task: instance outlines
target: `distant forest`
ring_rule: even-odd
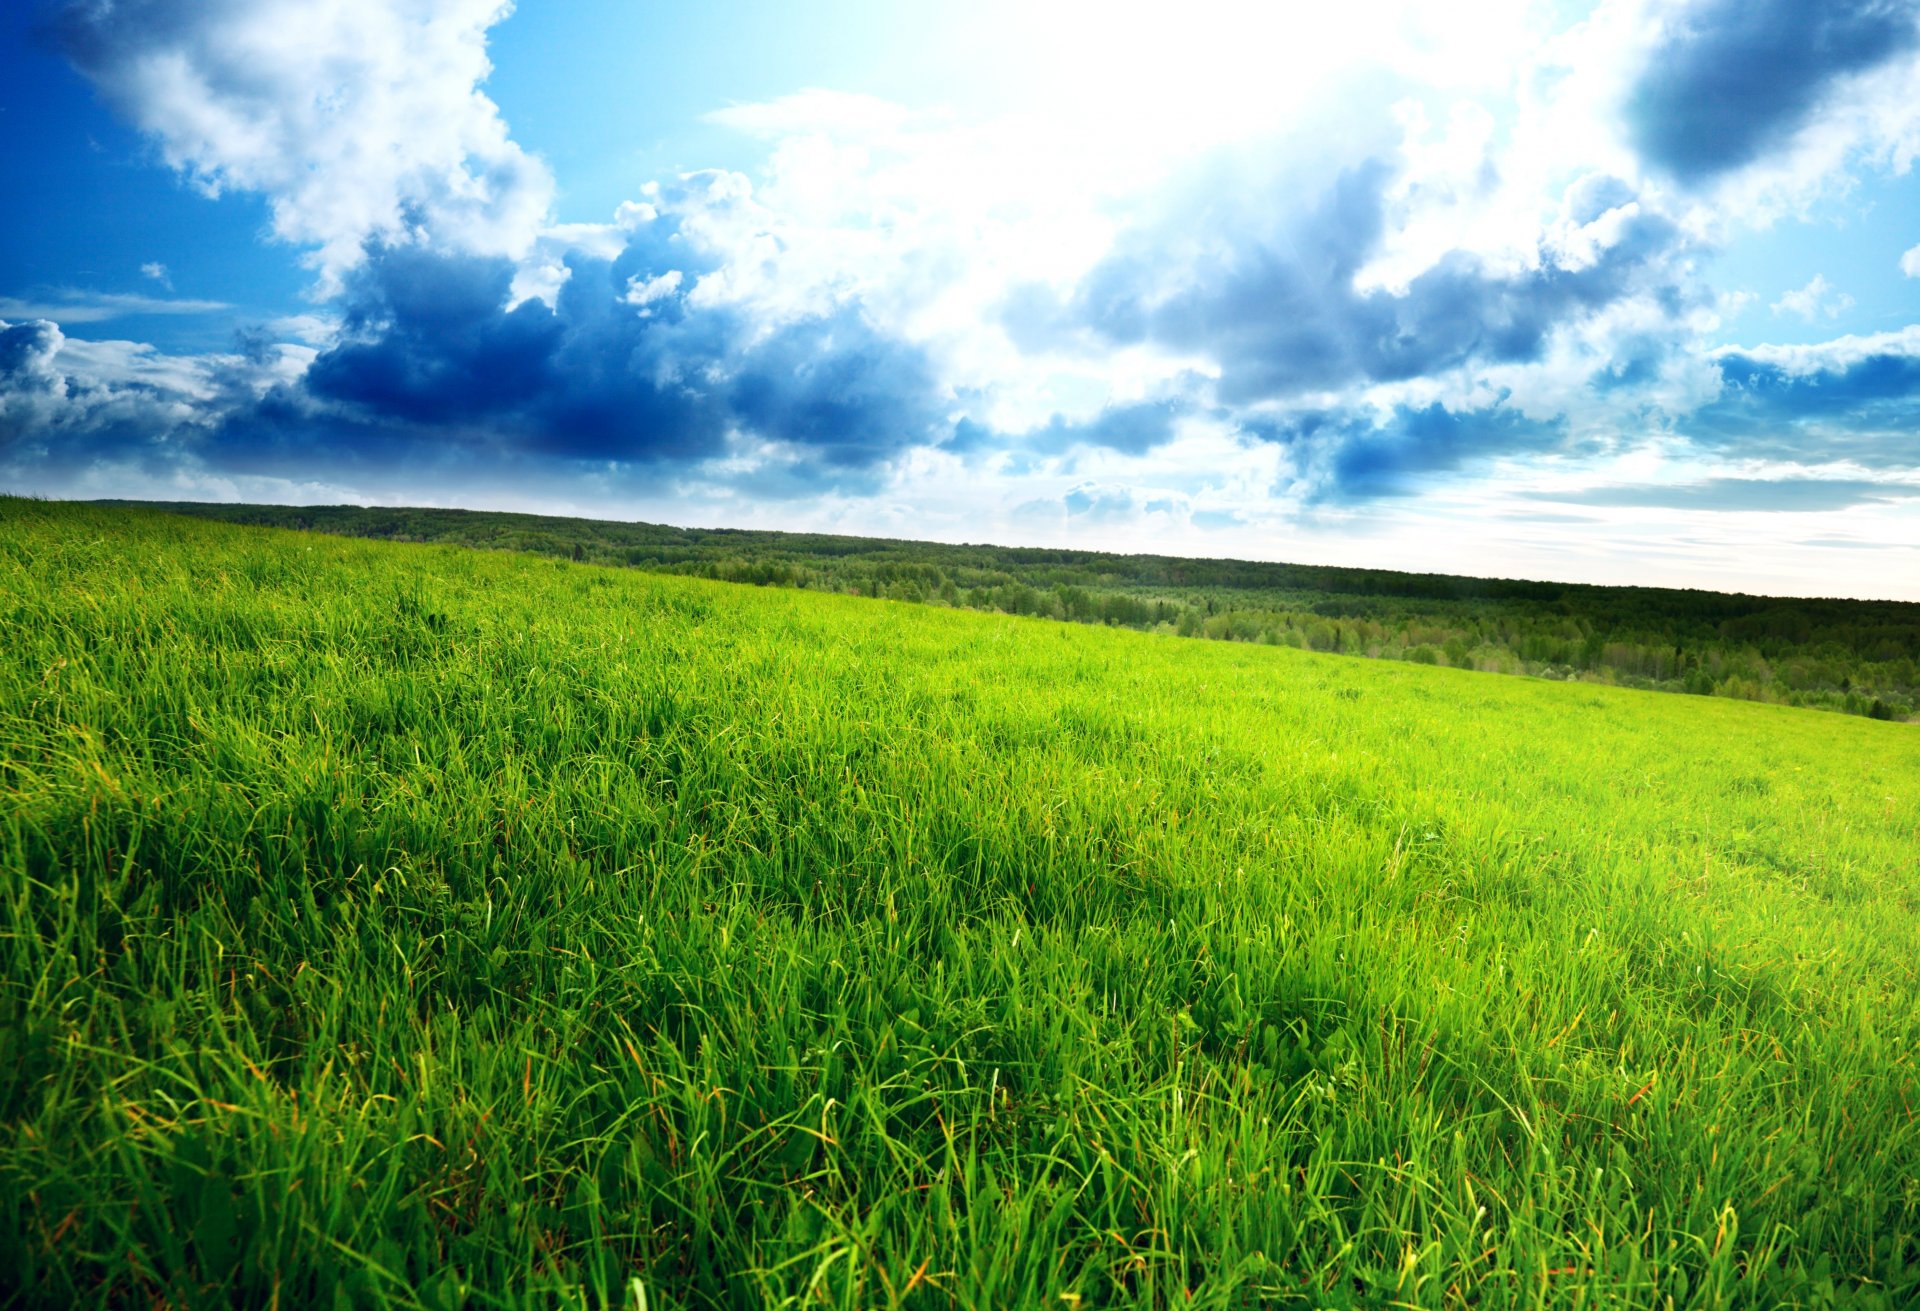
[[[567,560],[746,583],[833,591],[898,600],[1455,667],[1809,706],[1886,719],[1911,719],[1920,700],[1920,604],[1882,601],[1796,600],[1690,590],[1609,587],[1238,561],[970,545],[747,530],[700,529],[478,511],[141,502],[155,508],[235,522],[372,538],[532,552]]]

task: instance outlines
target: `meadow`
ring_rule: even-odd
[[[9,1306],[1231,1308],[1909,1307],[1920,1303],[1920,729],[1866,718],[669,576],[497,551],[359,541],[114,508],[0,499],[0,1298]]]
[[[1910,719],[1920,707],[1920,602],[1787,598],[1651,587],[1615,587],[1238,560],[1114,554],[1074,549],[971,545],[746,529],[715,529],[453,509],[166,502],[159,508],[226,521],[391,540],[479,546],[726,581],[804,588],[1229,641],[1251,642],[1444,666],[1812,707],[1891,720]],[[1857,580],[1835,577],[1840,592]]]

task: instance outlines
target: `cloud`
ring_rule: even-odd
[[[1131,488],[1104,486],[1092,483],[1083,483],[1070,489],[1062,496],[1061,501],[1070,517],[1095,522],[1130,518],[1137,512],[1137,501]]]
[[[35,301],[0,296],[0,317],[15,319],[43,319],[69,324],[102,322],[124,317],[147,315],[192,315],[225,311],[234,308],[226,302],[194,299],[165,299],[136,294],[99,293],[75,289],[63,289]]]
[[[1700,447],[1745,457],[1790,460],[1853,461],[1868,468],[1907,469],[1920,465],[1920,451],[1912,435],[1920,429],[1920,327],[1897,332],[1841,339],[1809,346],[1759,347],[1722,351],[1716,359],[1724,382],[1718,397],[1674,421],[1677,432]]]
[[[336,339],[341,326],[339,320],[320,314],[305,313],[282,316],[268,321],[264,326],[266,331],[281,339],[288,339],[318,348],[332,345]]]
[[[1040,350],[1077,337],[1096,350],[1143,345],[1205,362],[1218,375],[1217,396],[1230,407],[1365,384],[1434,377],[1466,366],[1537,361],[1554,332],[1628,296],[1654,293],[1678,308],[1684,299],[1665,266],[1685,244],[1679,229],[1621,189],[1578,185],[1568,198],[1568,225],[1540,236],[1523,262],[1505,264],[1460,250],[1450,250],[1398,288],[1359,286],[1358,277],[1385,237],[1393,166],[1374,159],[1341,169],[1317,189],[1298,177],[1234,202],[1226,189],[1245,190],[1245,179],[1218,178],[1166,222],[1130,232],[1064,302],[1030,288],[1010,300],[1006,316],[1017,341]]]
[[[1534,494],[1538,499],[1599,507],[1635,507],[1732,512],[1742,511],[1821,512],[1920,497],[1920,485],[1837,478],[1785,478],[1773,479],[1722,477],[1685,484],[1646,484],[1606,486],[1577,491]]]
[[[1090,528],[1125,529],[1141,527],[1150,519],[1156,528],[1182,527],[1205,516],[1207,512],[1194,513],[1189,497],[1162,489],[1150,489],[1113,481],[1083,479],[1056,496],[1029,501],[1019,507],[1018,514],[1035,526],[1053,526],[1076,532]]]
[[[1549,449],[1564,442],[1568,431],[1563,419],[1536,419],[1505,405],[1454,410],[1437,403],[1422,407],[1396,406],[1383,412],[1349,411],[1306,411],[1275,419],[1256,419],[1246,423],[1250,434],[1294,449],[1299,482],[1312,501],[1351,502],[1412,494],[1419,489],[1419,475],[1457,468],[1470,460],[1523,451]]]
[[[512,268],[504,261],[388,250],[373,257],[356,282],[343,342],[317,357],[303,382],[307,396],[357,416],[371,428],[394,424],[407,430],[398,445],[435,431],[456,440],[477,433],[497,452],[572,464],[682,464],[737,457],[745,446],[771,458],[785,452],[828,470],[862,470],[916,443],[937,441],[942,417],[927,364],[909,347],[873,331],[854,308],[796,321],[763,336],[731,309],[689,307],[685,296],[656,298],[644,313],[625,302],[623,263],[578,262],[555,308],[533,299],[508,308]],[[763,457],[738,463],[731,472],[742,479],[760,464],[797,462]]]
[[[935,446],[952,435],[951,398],[922,350],[874,326],[856,302],[830,303],[777,320],[707,288],[724,266],[708,232],[714,207],[737,203],[733,188],[699,182],[659,195],[660,204],[630,214],[617,258],[575,250],[553,302],[514,297],[515,264],[507,258],[405,245],[375,246],[341,284],[338,321],[298,325],[325,348],[281,347],[249,337],[235,356],[179,360],[180,376],[166,390],[136,378],[128,358],[80,368],[89,344],[62,340],[51,323],[14,342],[20,361],[70,361],[53,392],[23,363],[0,382],[0,392],[32,391],[32,425],[64,439],[64,460],[103,459],[158,448],[216,471],[334,477],[345,467],[372,477],[475,461],[548,478],[645,468],[655,477],[696,469],[763,496],[815,494],[842,484],[872,488],[875,470],[911,448]],[[137,394],[147,399],[146,432],[135,436],[98,402]],[[634,286],[654,289],[635,305]]]
[[[1901,0],[1696,0],[1671,18],[1628,97],[1627,118],[1633,143],[1648,162],[1686,183],[1704,182],[1760,159],[1807,124],[1844,78],[1865,72],[1915,48],[1917,36],[1914,6]]]
[[[142,263],[140,271],[143,276],[162,285],[172,291],[172,283],[167,265],[160,261]]]
[[[1787,292],[1769,307],[1775,314],[1792,313],[1811,323],[1821,318],[1836,319],[1855,304],[1853,297],[1843,292],[1837,292],[1822,275],[1815,275],[1804,287]]]
[[[157,140],[166,161],[211,195],[231,187],[265,193],[277,237],[317,249],[312,259],[328,285],[359,262],[366,244],[429,240],[459,251],[517,257],[528,253],[551,204],[553,183],[545,165],[512,142],[494,103],[476,89],[489,74],[485,34],[512,9],[507,0],[185,0],[70,0],[54,23],[68,57],[124,117]]]
[[[1409,493],[1428,476],[1492,456],[1565,445],[1567,421],[1472,381],[1488,365],[1537,363],[1554,334],[1638,296],[1659,316],[1683,301],[1662,267],[1681,240],[1617,178],[1578,182],[1529,263],[1506,267],[1455,252],[1396,291],[1353,283],[1383,224],[1384,167],[1337,172],[1327,188],[1275,217],[1254,205],[1223,213],[1177,205],[1174,215],[1199,215],[1179,260],[1150,264],[1144,244],[1102,260],[1079,290],[1041,302],[1054,361],[1101,368],[1146,351],[1145,387],[1123,400],[1098,373],[1038,425],[992,423],[993,395],[957,389],[940,357],[871,305],[866,285],[849,281],[737,174],[692,174],[564,246],[547,297],[526,296],[515,260],[409,243],[376,244],[341,279],[332,317],[279,324],[320,348],[305,371],[248,388],[213,386],[167,446],[219,470],[321,478],[343,465],[370,477],[477,462],[554,477],[700,478],[763,498],[865,488],[914,449],[1070,463],[1086,452],[1149,459],[1190,429],[1218,434],[1215,449],[1231,458],[1234,439],[1284,447],[1294,471],[1282,481],[1310,500],[1348,502]]]
[[[1100,447],[1131,455],[1142,455],[1173,440],[1179,419],[1193,410],[1190,402],[1177,398],[1114,404],[1083,420],[1069,420],[1056,413],[1043,428],[1019,436],[1002,438],[1002,444],[1017,445],[1030,450],[1058,453],[1079,445]]]
[[[314,351],[244,338],[233,354],[170,356],[140,343],[67,339],[53,323],[0,326],[0,468],[0,482],[66,494],[119,494],[140,488],[157,495],[169,488],[232,497],[238,489],[357,488],[356,497],[399,485],[452,487],[474,479],[474,456],[485,449],[472,433],[448,434],[356,414],[314,398],[300,382]],[[525,477],[531,471],[503,451],[500,475]]]
[[[507,12],[500,0],[83,1],[67,4],[60,28],[77,64],[199,185],[263,191],[280,238],[311,247],[327,298],[316,313],[279,318],[223,356],[168,358],[39,334],[16,351],[47,363],[0,381],[57,460],[192,465],[207,475],[392,486],[487,476],[526,485],[702,490],[735,503],[873,493],[910,467],[1004,479],[1053,479],[1052,513],[1094,523],[1136,477],[1213,507],[1215,473],[1290,510],[1403,496],[1511,455],[1568,455],[1656,440],[1746,456],[1835,441],[1874,468],[1893,468],[1905,394],[1868,395],[1877,363],[1704,350],[1715,303],[1693,265],[1706,240],[1697,202],[1658,184],[1617,140],[1560,148],[1568,108],[1618,102],[1640,9],[1605,5],[1513,84],[1474,77],[1474,94],[1514,95],[1512,107],[1416,98],[1377,71],[1319,81],[1312,129],[1210,125],[1204,149],[1161,142],[1144,164],[1118,135],[1089,155],[1073,132],[915,111],[866,97],[811,91],[710,116],[771,143],[759,177],[709,171],[646,187],[609,222],[551,225],[546,167],[513,144],[484,86],[487,30]],[[1653,62],[1712,90],[1706,51],[1757,48],[1746,11],[1705,3],[1660,38]],[[74,296],[0,302],[8,317],[87,322],[121,313],[192,313],[215,302]],[[1827,53],[1823,83],[1783,89],[1768,143],[1825,105],[1823,86],[1873,65]],[[1804,21],[1764,3],[1762,20],[1840,36],[1873,29],[1873,5],[1843,5]],[[1777,311],[1829,318],[1844,298],[1820,279],[1781,298]],[[1565,93],[1567,61],[1599,39],[1611,72]]]
[[[63,378],[54,364],[63,336],[55,323],[40,321],[11,324],[0,318],[0,442],[10,433],[21,434],[44,427],[61,402]]]
[[[1920,278],[1920,244],[1916,244],[1902,255],[1899,266],[1903,274],[1909,277]]]
[[[45,320],[16,324],[0,321],[0,480],[15,485],[66,485],[70,477],[104,460],[117,460],[151,478],[164,479],[195,459],[194,448],[225,413],[250,402],[268,388],[296,376],[305,356],[274,347],[255,355],[173,357],[136,342],[68,339],[57,325]]]
[[[1824,536],[1815,538],[1801,539],[1796,545],[1815,549],[1830,548],[1886,550],[1906,550],[1913,549],[1904,543],[1833,536]]]

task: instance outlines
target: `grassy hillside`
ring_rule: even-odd
[[[1907,719],[1920,707],[1920,604],[1888,601],[1806,600],[1641,587],[1609,587],[1257,562],[921,542],[752,530],[701,529],[466,510],[175,503],[165,507],[199,516],[391,540],[472,545],[731,581],[788,586],[1439,665],[1807,706],[1886,719]]]
[[[1920,868],[1920,738],[1911,727],[1725,700],[1674,697],[605,569],[518,555],[307,536],[135,511],[0,500],[0,1290],[13,1305],[535,1307],[1908,1307],[1920,1300]]]

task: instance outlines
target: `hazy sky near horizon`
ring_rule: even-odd
[[[900,4],[877,0],[663,2],[436,0],[76,0],[9,6],[0,35],[0,488],[52,496],[457,505],[645,519],[1760,591],[1920,598],[1920,4],[1913,0],[1499,0],[1446,10],[1416,1]]]

